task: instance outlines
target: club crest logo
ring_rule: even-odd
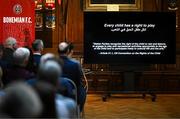
[[[19,4],[15,4],[13,7],[13,12],[16,14],[21,14],[22,12],[22,6]]]

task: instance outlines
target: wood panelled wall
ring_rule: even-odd
[[[66,2],[61,5],[57,4],[56,15],[56,28],[53,34],[52,39],[53,43],[53,47],[51,48],[46,49],[45,52],[50,52],[57,53],[57,49],[58,43],[62,41],[66,41],[74,43],[75,47],[75,57],[76,55],[78,59],[83,57],[83,19],[82,0],[69,0],[68,4],[67,13],[67,21],[65,24],[65,10]],[[164,86],[168,86],[166,85],[170,86],[164,89],[166,92],[170,87],[175,85],[175,83],[177,88],[179,91],[180,83],[180,79],[179,75],[180,71],[180,29],[178,28],[177,27],[176,51],[177,49],[176,57],[177,55],[176,60],[177,58],[176,64],[166,65],[160,64],[162,65],[152,65],[152,67],[150,73],[148,72],[144,73],[139,79],[140,81],[143,77],[152,76],[149,78],[153,79],[159,77],[159,81],[155,80],[154,84],[152,81],[152,86],[158,87],[159,89],[162,85]],[[168,11],[168,6],[167,1],[169,0],[143,0],[143,11]],[[108,65],[95,65],[97,64],[91,65],[83,64],[84,67],[94,71],[97,72],[102,70],[103,68],[103,71],[108,71]],[[95,86],[95,89],[98,85],[97,80],[94,80],[94,77],[97,77],[97,75],[102,75],[96,73],[96,76],[88,76],[90,83],[90,85]],[[161,83],[162,73],[164,78],[169,79],[173,79],[169,82],[171,83],[166,82],[163,84],[161,84],[162,82]],[[177,11],[178,21],[179,26],[180,24],[180,8]],[[137,86],[141,88],[143,81],[137,82]],[[120,73],[119,75],[115,74],[114,77],[116,77],[121,78]],[[178,7],[180,7],[180,2],[179,0],[178,3]],[[110,73],[110,74],[112,78],[112,73]],[[136,76],[139,76],[138,72]]]
[[[74,43],[76,47],[76,52],[81,52],[82,54],[83,48],[83,16],[82,5],[80,1],[81,0],[74,0],[70,2],[69,5],[67,20],[67,29],[68,33],[67,34],[67,38],[69,41]]]
[[[65,16],[64,16],[62,11],[65,11],[65,3],[61,6],[57,5],[57,21],[56,20],[58,27],[57,25],[56,33],[54,34],[56,39],[54,39],[53,44],[53,52],[56,51],[57,51],[57,46],[59,42],[64,41],[66,37],[66,41],[73,42],[75,45],[75,54],[83,56],[83,18],[82,1],[84,0],[69,0],[67,12],[67,20],[66,24],[63,24],[62,22]],[[169,0],[143,0],[143,11],[168,11],[168,5],[167,1]],[[180,56],[180,31],[178,28],[177,30],[177,38],[176,42],[177,56],[177,61],[178,67],[180,63],[179,54]],[[178,18],[179,16],[178,22],[180,25],[180,7],[177,12]],[[180,6],[180,2],[178,0],[178,6]],[[162,67],[161,64],[160,67]],[[164,67],[166,67],[165,65]]]
[[[51,34],[42,33],[36,32],[36,38],[41,38],[42,35],[45,40],[47,36],[50,39],[48,40],[52,40],[52,48],[47,48],[46,47],[45,52],[52,52],[57,53],[57,47],[59,42],[64,41],[65,41],[66,38],[66,41],[73,42],[75,45],[75,52],[79,54],[79,53],[82,54],[83,52],[83,14],[82,5],[83,0],[69,0],[67,8],[67,21],[65,24],[65,16],[66,18],[64,11],[65,11],[66,3],[64,3],[60,5],[57,2],[56,7],[56,26],[55,30],[53,30]],[[143,0],[143,11],[166,11],[168,10],[167,3],[168,0]],[[179,50],[180,48],[180,40],[177,40],[177,51],[180,52]],[[180,38],[179,29],[177,32],[177,39],[179,39]],[[180,17],[180,9],[178,9],[178,16]],[[178,20],[180,25],[180,18]],[[178,4],[179,6],[179,2],[178,0]],[[62,0],[64,1],[66,0]]]
[[[52,35],[55,35],[53,39],[53,48],[56,48],[58,42],[65,41],[65,37],[67,41],[72,42],[75,44],[75,51],[79,53],[83,53],[83,18],[82,1],[84,0],[69,0],[68,4],[67,15],[67,20],[66,24],[63,23],[63,19],[65,19],[63,13],[62,9],[63,10],[65,11],[65,3],[62,5],[57,5],[56,17],[56,21],[57,25],[55,34]],[[168,0],[143,0],[143,11],[166,11],[168,10],[167,3]],[[180,49],[180,41],[178,40],[177,41],[177,49]],[[179,31],[177,31],[177,40],[180,36]],[[180,16],[179,11],[180,13],[180,9],[178,9],[178,16]],[[180,19],[179,17],[179,21],[180,23]],[[179,5],[179,0],[178,3]]]
[[[54,31],[54,33],[51,40],[53,41],[53,47],[51,48],[47,48],[46,47],[45,52],[50,52],[57,53],[57,49],[59,42],[65,41],[74,43],[75,47],[75,53],[82,53],[83,51],[83,17],[82,5],[80,0],[68,0],[68,3],[67,0],[63,0],[62,4],[60,6],[57,2],[56,7],[56,28]],[[67,6],[67,9],[66,8]],[[67,11],[67,14],[66,12]]]

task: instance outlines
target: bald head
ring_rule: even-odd
[[[64,54],[68,52],[69,48],[69,44],[65,42],[61,42],[58,47],[58,50],[60,54]]]

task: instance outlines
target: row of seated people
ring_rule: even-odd
[[[59,55],[57,56],[51,53],[49,53],[42,55],[41,52],[43,49],[43,44],[42,40],[35,40],[32,45],[33,50],[23,47],[17,48],[16,43],[16,39],[9,37],[5,42],[4,48],[0,52],[0,56],[1,58],[0,63],[2,70],[2,81],[0,97],[2,101],[0,103],[0,115],[4,115],[8,117],[31,117],[62,118],[76,118],[79,116],[78,109],[82,112],[86,98],[86,92],[83,86],[82,81],[83,73],[80,64],[76,61],[70,58],[70,54],[72,53],[72,45],[65,42],[60,43],[58,50]],[[33,102],[35,97],[37,98],[35,103]],[[74,89],[77,91],[74,94]],[[40,100],[39,103],[37,100]],[[37,102],[38,104],[35,106]]]

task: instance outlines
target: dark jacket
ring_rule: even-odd
[[[13,54],[14,50],[10,48],[5,48],[3,51],[2,61],[3,61],[8,65],[12,65],[13,63]]]
[[[24,81],[35,77],[34,73],[30,72],[24,67],[19,66],[15,65],[12,66],[12,67],[4,71],[3,78],[2,80],[4,85],[6,85],[12,82],[20,80],[22,81],[22,80]]]
[[[84,88],[83,85],[82,80],[83,74],[81,66],[79,62],[70,58],[69,58],[66,56],[60,56],[60,57],[63,61],[63,68],[62,66],[63,72],[62,77],[66,77],[70,79],[75,83],[77,87],[78,103],[79,105],[80,103],[80,110],[82,111],[83,106],[85,102],[86,97],[86,93]]]
[[[39,66],[41,57],[42,55],[37,54],[33,54],[34,65],[37,67]]]

